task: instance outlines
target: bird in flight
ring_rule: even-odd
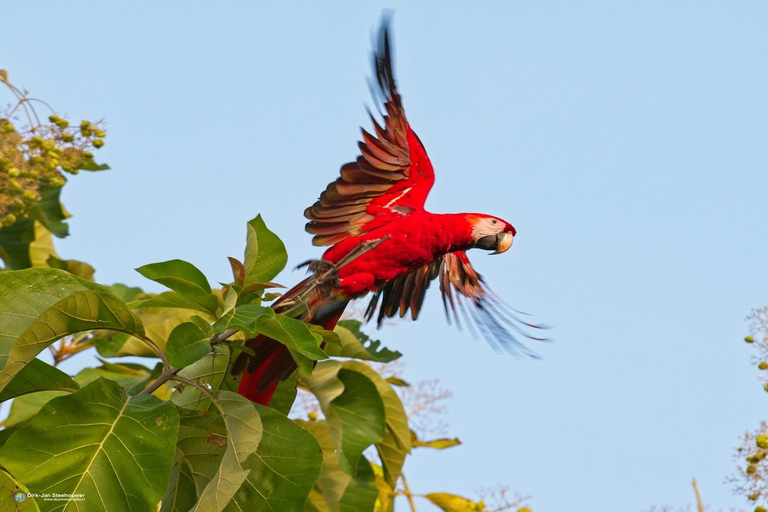
[[[504,304],[488,287],[469,261],[466,251],[476,248],[502,253],[512,246],[516,231],[510,223],[498,217],[477,213],[433,214],[423,208],[434,181],[433,167],[423,145],[407,120],[393,74],[389,21],[386,17],[381,24],[373,60],[375,76],[374,95],[381,98],[384,110],[381,125],[372,114],[372,131],[363,130],[357,159],[341,167],[339,176],[304,213],[309,220],[306,226],[315,246],[330,246],[319,261],[307,262],[312,275],[284,294],[272,307],[278,312],[295,312],[303,321],[333,330],[350,300],[373,294],[365,314],[368,321],[376,316],[377,323],[396,315],[417,318],[430,283],[437,279],[448,319],[460,324],[460,314],[468,326],[495,346],[511,352],[535,356],[516,336],[539,340],[544,339],[529,334],[520,327],[542,328],[520,319],[517,311]],[[245,343],[256,355],[241,354],[235,364],[234,373],[243,372],[238,393],[258,403],[268,404],[280,380],[287,378],[297,367],[288,349],[278,341],[261,334]]]

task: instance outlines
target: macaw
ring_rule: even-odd
[[[457,305],[471,326],[473,322],[485,337],[512,352],[522,352],[534,356],[507,328],[533,339],[543,339],[527,334],[517,323],[536,328],[540,326],[523,321],[489,289],[470,263],[466,251],[475,247],[502,254],[512,246],[516,230],[509,222],[494,216],[476,213],[434,214],[424,210],[424,203],[434,181],[433,167],[420,140],[407,121],[393,73],[388,20],[384,20],[379,32],[378,47],[372,56],[376,80],[373,90],[384,100],[383,126],[370,114],[374,134],[362,129],[362,140],[358,144],[360,154],[355,161],[341,166],[339,178],[329,184],[316,202],[303,213],[310,221],[305,225],[316,246],[330,246],[319,260],[309,263],[312,275],[284,294],[272,307],[278,312],[285,312],[301,302],[304,308],[298,318],[332,331],[350,300],[373,294],[365,315],[369,321],[378,309],[377,322],[396,315],[403,317],[409,310],[413,319],[417,319],[427,288],[432,280],[438,279],[447,316],[458,321]],[[279,382],[298,368],[287,348],[277,341],[260,334],[245,343],[256,355],[241,354],[235,364],[234,373],[243,372],[239,386],[239,394],[267,406]],[[473,306],[469,315],[462,306],[461,300],[468,300]]]

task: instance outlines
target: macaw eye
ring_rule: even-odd
[[[497,220],[493,219],[495,220],[492,220],[492,224],[497,224]]]

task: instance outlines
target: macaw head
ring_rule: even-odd
[[[512,245],[516,230],[511,224],[499,218],[488,215],[477,214],[470,217],[470,222],[472,226],[472,238],[474,241],[474,247],[495,251],[491,254],[499,254],[508,250]]]

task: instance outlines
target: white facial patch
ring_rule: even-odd
[[[495,235],[503,231],[504,223],[497,219],[485,217],[476,222],[472,230],[472,236],[475,241],[485,236]]]

